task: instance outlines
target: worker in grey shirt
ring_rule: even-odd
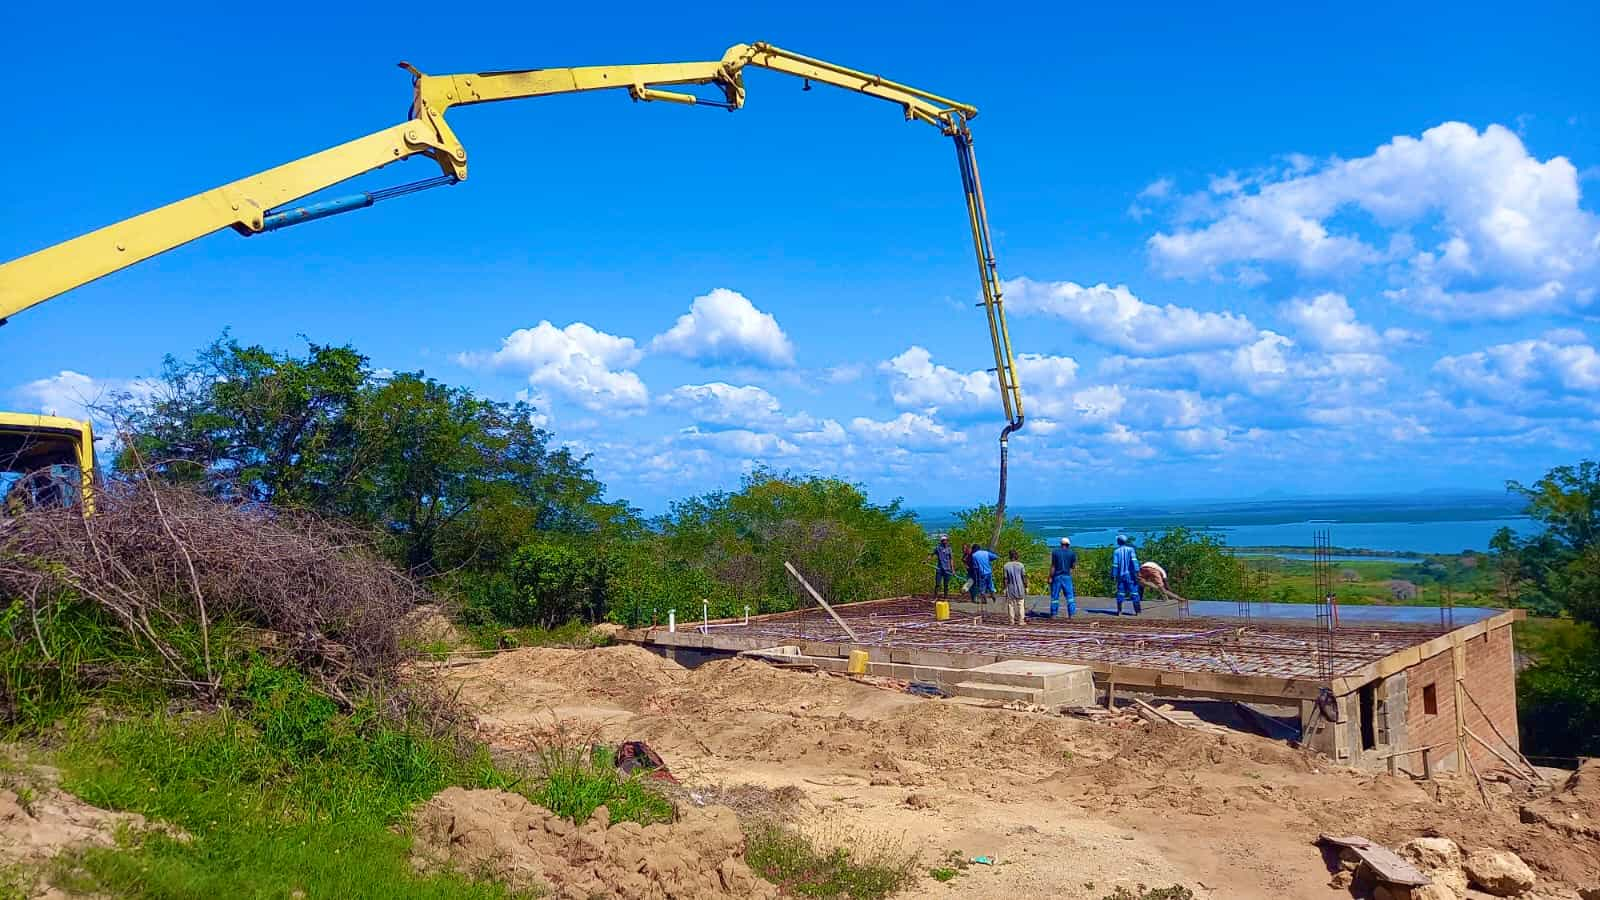
[[[933,553],[936,563],[935,588],[934,595],[948,598],[953,569],[952,549],[947,535],[941,534]]]
[[[1009,560],[1003,568],[1009,623],[1015,625],[1026,625],[1026,609],[1025,596],[1026,592],[1025,567],[1019,560],[1017,551],[1013,550],[1009,552]]]

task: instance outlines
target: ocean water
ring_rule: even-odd
[[[1119,532],[1137,537],[1181,526],[1214,534],[1236,547],[1311,548],[1317,531],[1327,531],[1333,548],[1400,553],[1454,553],[1466,550],[1485,551],[1494,533],[1504,526],[1523,537],[1538,532],[1540,525],[1523,514],[1521,499],[1500,493],[1428,494],[1389,497],[1287,498],[1171,504],[1105,504],[1011,507],[1009,514],[1021,517],[1030,533],[1051,542],[1062,536],[1071,537],[1075,545],[1089,547],[1111,545]],[[955,509],[931,507],[917,510],[919,521],[932,532],[953,524]],[[1277,555],[1300,559],[1307,554],[1281,550]]]

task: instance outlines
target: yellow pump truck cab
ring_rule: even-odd
[[[0,412],[0,501],[0,519],[36,508],[81,505],[86,513],[91,511],[94,467],[92,427],[89,422],[54,416]]]

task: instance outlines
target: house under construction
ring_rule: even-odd
[[[1089,705],[1125,694],[1239,702],[1246,710],[1278,712],[1281,734],[1349,765],[1422,773],[1459,768],[1462,751],[1479,771],[1518,756],[1512,625],[1523,612],[1483,610],[1469,625],[1442,616],[1439,622],[1340,624],[1337,614],[1296,621],[1250,617],[1248,604],[1237,615],[1200,617],[1179,608],[1169,617],[1120,617],[1081,612],[1074,620],[1043,619],[1012,626],[980,613],[954,611],[946,620],[936,620],[933,602],[919,598],[900,598],[740,619],[635,629],[624,636],[688,664],[737,653],[756,653],[843,671],[853,650],[866,652],[869,673],[937,684],[951,694],[1061,706]]]

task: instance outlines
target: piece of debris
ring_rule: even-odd
[[[1317,842],[1345,848],[1354,853],[1379,881],[1402,886],[1422,886],[1431,883],[1431,878],[1415,865],[1383,846],[1361,836],[1339,836],[1321,835]],[[1340,849],[1342,862],[1344,850]]]
[[[651,779],[674,783],[678,780],[671,774],[661,756],[652,749],[644,741],[623,741],[616,748],[614,754],[616,768],[625,776],[630,776],[637,772],[647,773]]]
[[[927,809],[933,806],[932,800],[925,795],[918,793],[912,793],[905,798],[905,805],[914,809]]]
[[[1467,878],[1462,869],[1463,855],[1458,845],[1450,839],[1441,837],[1419,837],[1405,843],[1397,850],[1401,856],[1413,862],[1426,873],[1432,881],[1449,893],[1439,893],[1440,897],[1457,898],[1464,896],[1467,890]]]
[[[912,681],[907,684],[905,690],[909,693],[921,696],[936,698],[947,698],[952,696],[936,683],[924,681]]]
[[[1469,883],[1480,890],[1498,897],[1513,897],[1530,890],[1536,882],[1535,873],[1514,853],[1502,850],[1480,850],[1469,855],[1463,865]]]

